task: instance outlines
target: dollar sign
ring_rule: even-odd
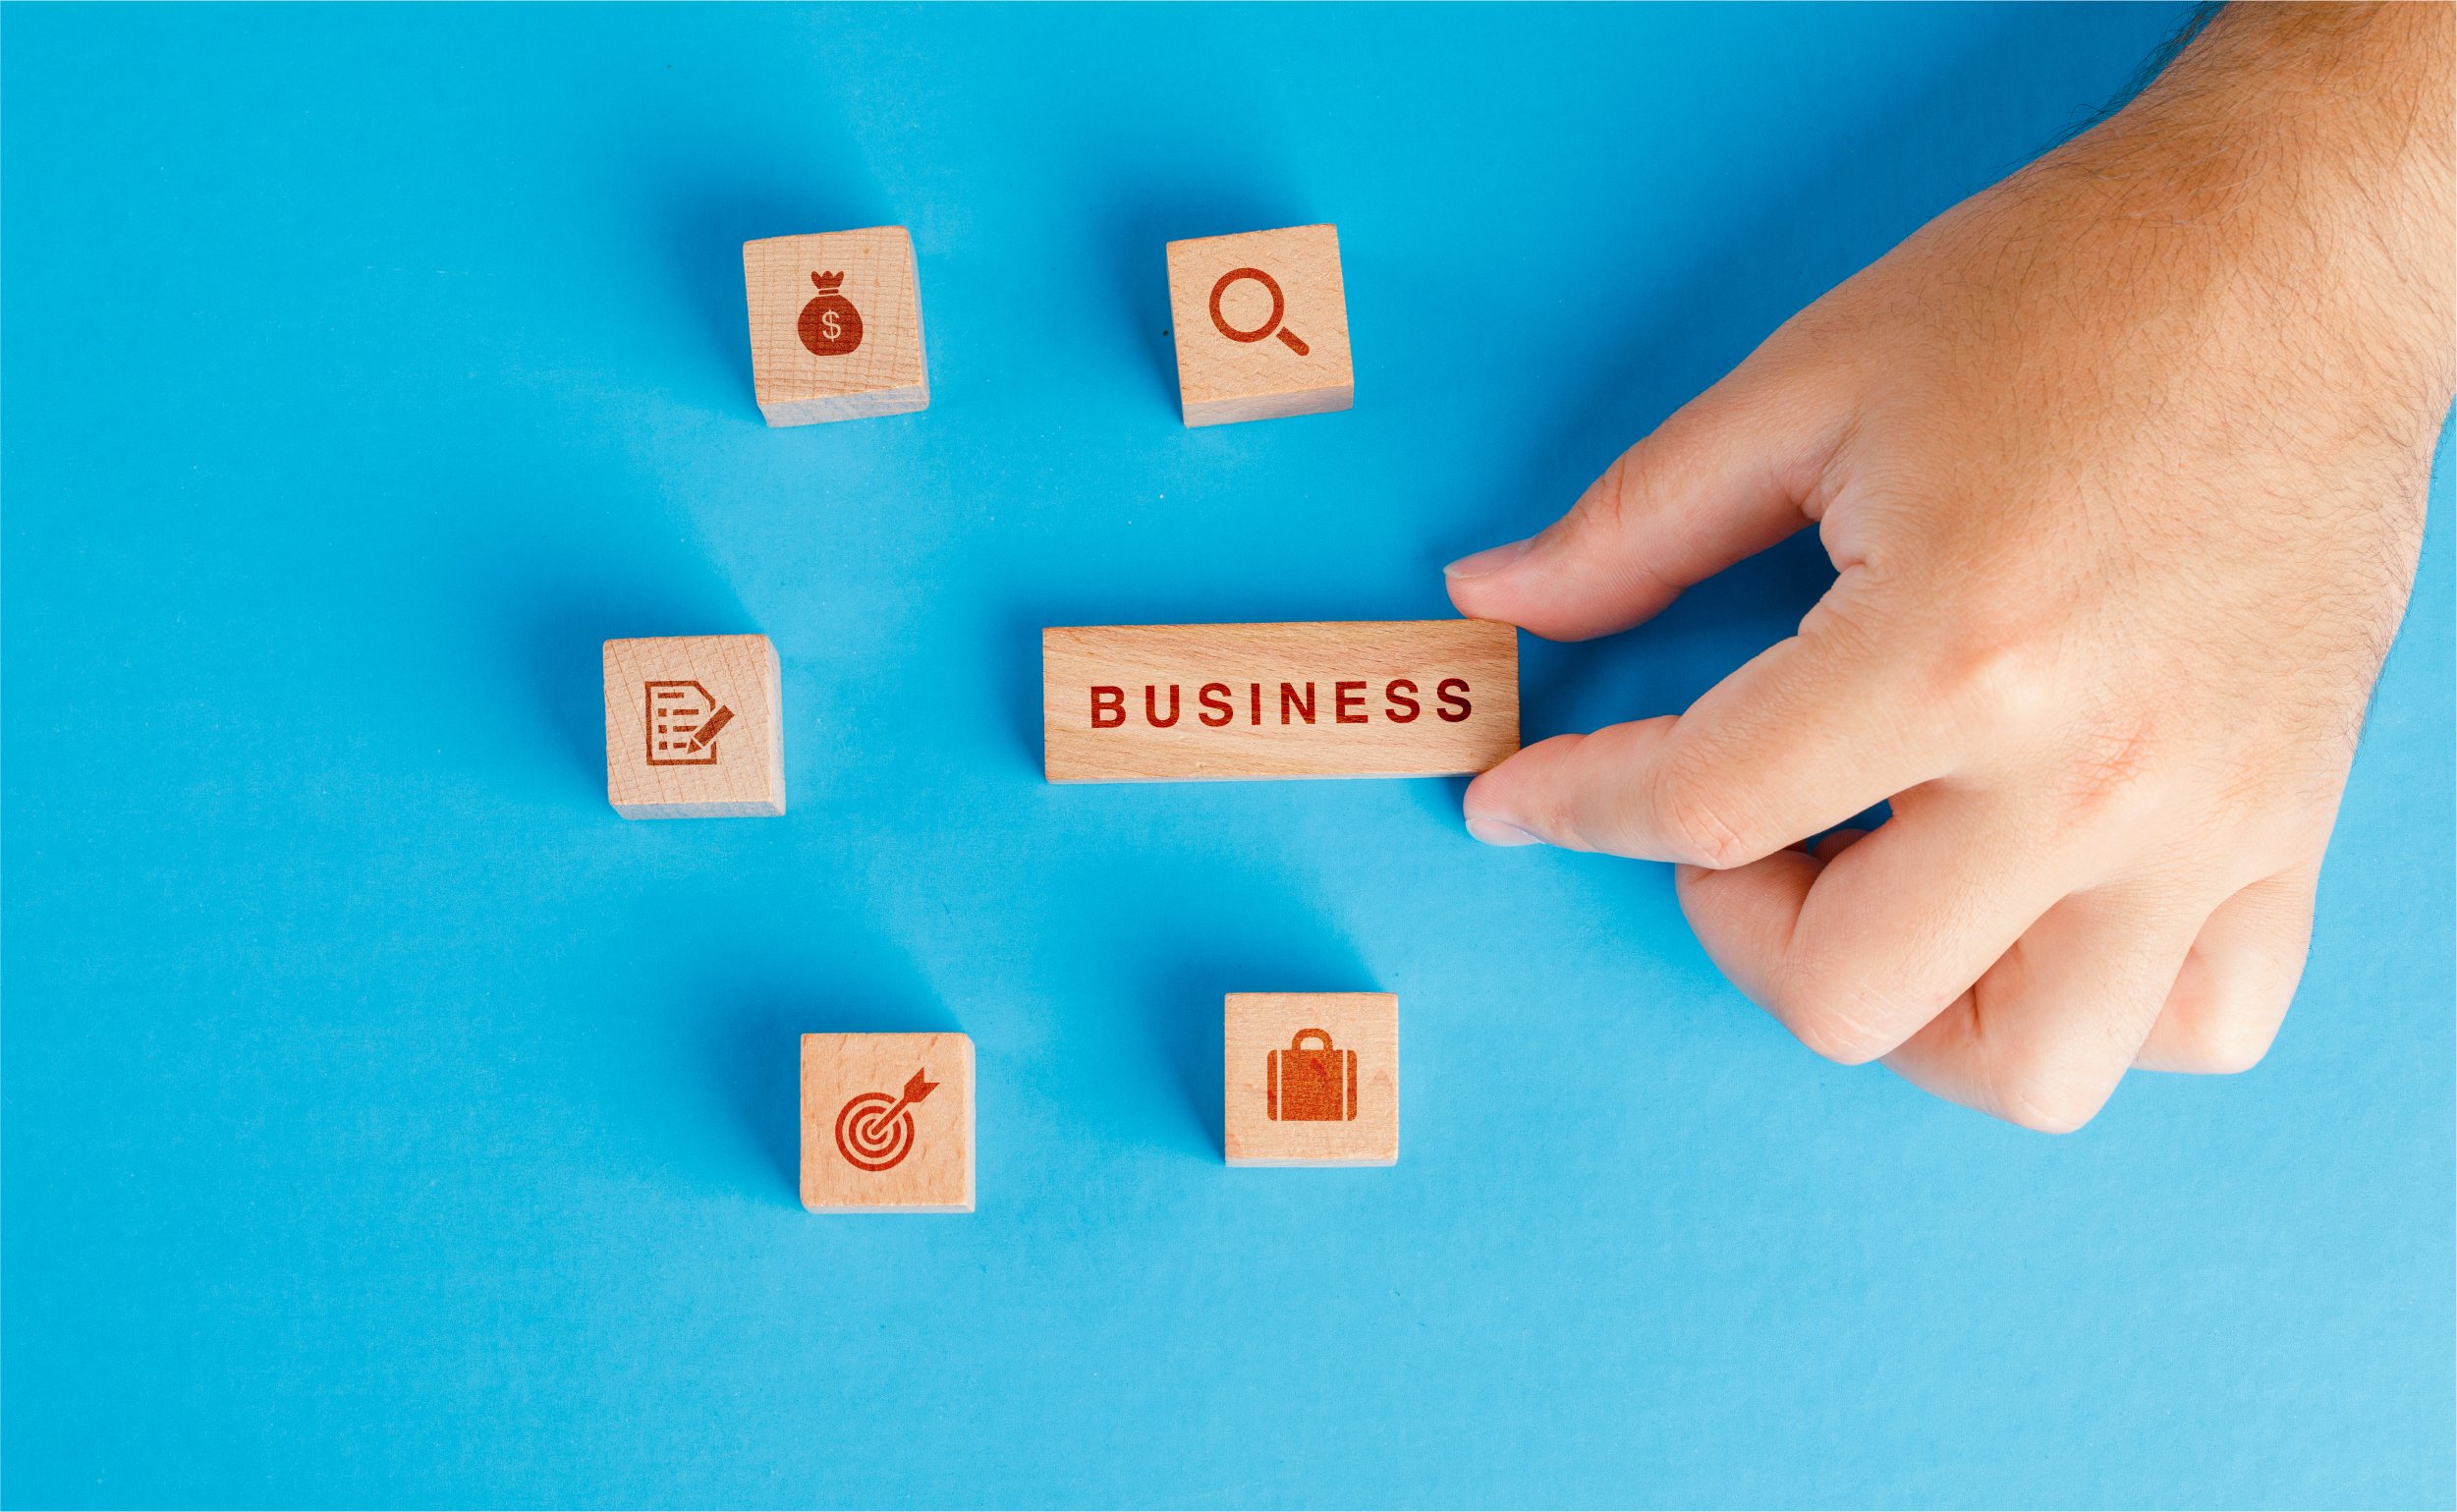
[[[822,328],[827,339],[833,341],[841,338],[841,324],[837,313],[833,309],[822,311]]]

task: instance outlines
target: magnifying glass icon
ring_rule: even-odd
[[[1210,317],[1222,335],[1233,341],[1248,343],[1259,341],[1274,334],[1296,354],[1302,357],[1310,354],[1310,347],[1295,334],[1280,324],[1286,308],[1282,289],[1268,273],[1256,268],[1243,266],[1222,275],[1212,290],[1209,303]],[[1257,282],[1270,293],[1272,302],[1269,315],[1259,327],[1250,331],[1233,328],[1223,316],[1221,305],[1223,294],[1238,281],[1248,279]]]

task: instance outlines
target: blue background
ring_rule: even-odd
[[[34,1503],[2449,1503],[2453,1485],[2452,575],[2445,447],[2421,583],[2345,799],[2302,999],[2271,1058],[2239,1080],[2138,1077],[2076,1138],[2029,1136],[1807,1053],[1719,980],[1681,924],[1663,868],[1470,842],[1453,781],[1052,788],[1038,778],[1037,631],[1043,624],[1443,615],[1440,562],[1526,532],[1797,308],[2121,92],[2176,9],[8,11],[5,20],[5,1498]],[[1176,413],[1162,242],[1324,219],[1340,226],[1360,379],[1354,413],[1188,432]],[[770,432],[752,407],[738,247],[748,237],[894,222],[919,243],[934,401],[923,415]],[[627,824],[603,801],[597,644],[608,636],[764,631],[784,657],[788,818]],[[979,1045],[979,1212],[956,1218],[810,1218],[794,1203],[796,1035],[961,1028]],[[1217,1149],[1223,991],[1392,989],[1404,1004],[1406,1121],[1396,1169],[1232,1173]],[[1792,625],[1828,578],[1805,537],[1607,644],[1525,647],[1530,737],[1678,707]]]

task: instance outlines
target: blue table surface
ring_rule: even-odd
[[[2457,1165],[2452,1098],[2452,562],[2446,436],[2416,600],[2381,683],[2326,869],[2310,976],[2272,1056],[2239,1079],[2138,1078],[2078,1137],[2027,1135],[1807,1053],[1714,974],[1656,866],[1471,842],[1454,781],[1050,787],[1038,775],[1037,630],[1045,624],[1441,616],[1440,563],[1545,523],[1595,471],[1815,295],[2121,94],[2179,9],[9,9],[0,106],[5,181],[5,1010],[0,1492],[10,1504],[2438,1504],[2457,1496]],[[1170,238],[1336,221],[1358,358],[1353,413],[1192,431],[1177,417],[1161,246]],[[925,414],[773,432],[752,406],[738,246],[745,238],[885,223],[917,239],[934,397]],[[791,812],[783,819],[627,824],[604,802],[597,654],[604,637],[751,630],[782,652]],[[797,1034],[949,1028],[978,1044],[978,1213],[968,1217],[814,1218],[795,1204]],[[1406,1123],[1394,1169],[1230,1172],[1220,1162],[1220,995],[1236,989],[1389,989],[1402,1000]],[[1530,738],[1677,708],[1792,626],[1829,577],[1808,536],[1704,586],[1655,624],[1593,646],[1524,645]]]

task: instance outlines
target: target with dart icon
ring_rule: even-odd
[[[958,1033],[832,1033],[802,1036],[800,1197],[811,1212],[969,1212],[974,1210],[975,1053],[970,1037]]]
[[[865,1171],[883,1171],[898,1165],[914,1148],[915,1130],[911,1108],[923,1100],[938,1084],[927,1081],[925,1070],[916,1070],[897,1097],[879,1092],[865,1092],[847,1100],[835,1120],[835,1141],[846,1160]]]

